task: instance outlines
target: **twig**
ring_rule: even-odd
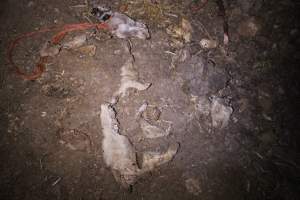
[[[57,180],[53,182],[52,185],[53,186],[57,185],[61,180],[63,178],[59,177],[60,178],[56,179]]]
[[[255,154],[256,155],[261,159],[263,160],[264,158],[262,155],[255,151],[253,151]]]

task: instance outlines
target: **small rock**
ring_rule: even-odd
[[[239,24],[238,31],[238,32],[241,36],[248,37],[252,37],[256,36],[257,32],[261,29],[261,26],[257,20],[253,17],[252,17],[248,19],[244,21],[243,21]]]
[[[91,57],[95,56],[96,52],[96,46],[94,45],[86,45],[88,46],[84,46],[77,49],[80,53],[87,55]]]
[[[218,43],[216,40],[204,39],[202,39],[199,44],[200,44],[200,46],[204,49],[212,49],[217,47]]]
[[[192,193],[192,194],[197,196],[198,195],[202,192],[200,185],[200,184],[199,180],[198,180],[194,178],[190,178],[186,180],[185,179],[185,184],[186,188],[188,191],[188,192]]]

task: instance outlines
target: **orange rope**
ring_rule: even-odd
[[[26,38],[32,37],[38,34],[57,30],[60,28],[54,27],[52,28],[45,28],[40,30],[27,33],[21,35],[14,39],[10,44],[7,50],[7,59],[10,65],[14,67],[16,74],[26,80],[34,80],[40,77],[44,71],[45,67],[45,64],[47,60],[47,57],[41,57],[33,70],[32,74],[27,74],[21,70],[20,69],[15,63],[13,60],[13,51],[20,42],[22,40]],[[69,24],[65,25],[61,28],[62,30],[53,36],[51,40],[53,44],[57,44],[58,43],[64,38],[66,34],[73,31],[77,31],[89,29],[93,28],[102,29],[109,29],[108,25],[105,23],[94,24],[88,23],[81,23],[77,24]]]

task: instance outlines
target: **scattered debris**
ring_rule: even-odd
[[[13,59],[13,51],[20,42],[22,40],[27,38],[32,37],[38,34],[44,33],[58,29],[55,27],[53,28],[45,28],[30,32],[26,33],[20,35],[10,42],[10,43],[7,50],[7,58],[9,62],[9,64],[13,66],[15,69],[16,74],[26,80],[34,80],[40,77],[43,73],[45,69],[45,65],[47,60],[47,57],[40,57],[40,58],[34,69],[33,68],[32,73],[28,74],[19,68],[15,63]],[[54,35],[51,40],[52,44],[57,44],[64,38],[66,34],[73,31],[91,29],[91,28],[106,29],[108,28],[105,24],[101,23],[94,24],[92,23],[80,23],[78,24],[69,24],[62,27],[63,30]],[[68,41],[71,43],[66,43],[62,46],[65,48],[76,48],[81,46],[85,43],[86,39],[86,36],[80,36],[82,37],[77,36],[72,41]]]
[[[228,124],[230,117],[233,111],[232,107],[224,105],[223,99],[216,97],[215,96],[212,100],[211,105],[211,110],[212,126],[216,128],[225,128]]]
[[[120,135],[119,130],[119,124],[116,118],[116,113],[112,105],[108,104],[102,104],[100,118],[101,118],[102,132],[104,137],[102,142],[102,146],[105,164],[110,167],[117,182],[119,182],[123,187],[127,188],[131,185],[134,184],[139,175],[149,171],[153,170],[153,168],[168,162],[172,160],[176,153],[179,147],[179,144],[171,145],[168,150],[164,153],[150,152],[145,152],[143,155],[143,161],[141,170],[138,166],[135,150],[129,140],[126,136]]]
[[[126,15],[121,13],[116,12],[112,12],[112,11],[106,8],[100,7],[96,7],[92,9],[92,13],[99,21],[104,22],[106,23],[109,28],[110,31],[119,38],[124,38],[122,39],[135,37],[141,39],[149,39],[150,37],[149,31],[146,25],[141,22],[135,21]]]
[[[133,88],[139,90],[144,90],[148,89],[151,85],[151,83],[146,83],[144,84],[138,81],[138,73],[134,68],[134,64],[131,58],[122,66],[121,71],[121,81],[120,86],[118,90],[115,94],[114,96],[119,96],[123,97],[125,96],[127,91],[129,88]]]
[[[82,46],[86,43],[87,39],[87,35],[86,34],[82,34],[77,36],[76,36],[71,39],[71,40],[64,43],[63,43],[62,47],[68,49],[74,49],[78,48]]]
[[[216,40],[204,39],[202,39],[199,43],[202,48],[205,49],[212,49],[217,47],[218,43]]]
[[[240,23],[238,27],[238,32],[241,36],[248,37],[252,37],[256,36],[257,33],[261,28],[259,23],[258,20],[253,17],[250,18],[245,20]]]
[[[190,42],[191,40],[193,29],[190,23],[187,19],[183,18],[182,18],[180,23],[179,25],[171,26],[167,28],[167,33],[172,37],[176,39],[178,39],[184,41],[186,43]]]
[[[86,45],[88,46],[83,46],[78,48],[77,51],[85,55],[87,55],[91,57],[95,56],[96,52],[96,46],[94,45]]]
[[[188,191],[188,192],[192,193],[192,194],[197,196],[198,195],[202,192],[200,185],[200,183],[198,179],[192,178],[188,178],[190,179],[185,180],[185,184],[186,188]]]

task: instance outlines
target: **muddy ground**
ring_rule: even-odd
[[[93,30],[71,33],[66,39],[82,33],[89,35],[88,44],[97,46],[95,55],[88,55],[76,50],[63,50],[47,62],[46,70],[38,80],[27,81],[16,75],[6,59],[6,50],[10,40],[20,34],[56,24],[60,26],[70,23],[86,22],[84,6],[70,7],[84,4],[84,0],[52,1],[2,0],[0,4],[0,44],[1,48],[0,71],[0,199],[158,199],[287,199],[298,199],[300,189],[299,122],[299,48],[299,26],[297,22],[299,2],[290,0],[271,1],[253,0],[249,1],[229,0],[225,2],[229,26],[229,44],[224,47],[222,19],[215,1],[210,1],[202,10],[191,12],[190,1],[155,1],[132,1],[97,1],[89,2],[109,5],[115,10],[122,10],[132,17],[146,23],[151,33],[151,40],[130,39],[140,82],[153,83],[147,91],[132,90],[115,106],[122,134],[128,136],[138,153],[148,150],[163,151],[173,143],[180,143],[180,148],[173,160],[140,177],[131,190],[123,189],[115,180],[110,170],[104,164],[101,146],[102,137],[100,118],[100,105],[110,100],[120,83],[121,67],[131,56],[127,49],[128,41],[113,37],[101,30],[95,35]],[[160,122],[172,122],[171,135],[156,139],[144,139],[135,116],[136,112],[145,101],[160,110]],[[38,53],[42,45],[53,36],[54,31],[22,41],[15,51],[14,60],[25,70],[30,71],[38,59]],[[179,23],[182,16],[190,22],[193,28],[191,41],[183,42],[168,34],[166,29]],[[223,106],[232,110],[228,123],[221,115],[220,124],[214,124],[210,105],[217,98]],[[220,44],[214,49],[203,49],[199,44],[200,40],[209,36]],[[250,19],[255,19],[251,28],[241,25]]]

